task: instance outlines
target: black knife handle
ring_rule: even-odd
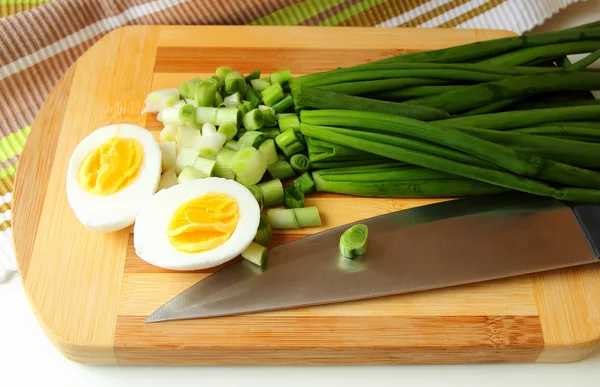
[[[600,206],[596,205],[573,205],[572,209],[583,231],[586,236],[595,255],[600,259]]]

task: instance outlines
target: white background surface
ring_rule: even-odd
[[[536,384],[544,387],[573,385],[579,387],[600,386],[600,350],[581,362],[566,364],[499,364],[475,365],[371,366],[268,367],[122,366],[94,366],[77,364],[63,358],[53,347],[46,338],[33,315],[18,278],[14,277],[11,281],[0,286],[0,387],[52,384],[58,386],[105,386],[116,387],[133,385],[146,387],[157,386],[261,386],[302,387],[323,385],[332,386],[341,385],[345,387],[371,385],[375,387],[386,386],[404,386],[411,387],[432,385],[469,387],[522,386]],[[600,0],[588,0],[571,6],[534,31],[556,30],[600,19]]]

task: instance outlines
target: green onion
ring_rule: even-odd
[[[195,114],[196,108],[191,104],[186,104],[180,108],[179,113],[179,123],[187,126],[197,128],[198,126],[195,121]]]
[[[232,140],[225,142],[225,148],[235,151],[239,151],[241,149],[237,141],[233,140]]]
[[[260,220],[257,232],[254,241],[260,245],[265,246],[269,246],[272,240],[272,230],[269,219],[266,215],[260,215]]]
[[[242,97],[239,91],[225,97],[224,100],[224,105],[227,107],[235,107],[242,104]]]
[[[295,176],[295,172],[291,166],[287,161],[283,160],[279,160],[269,165],[268,165],[267,169],[271,177],[274,179],[286,180],[287,179]]]
[[[246,85],[244,78],[241,72],[231,71],[226,75],[225,80],[225,91],[229,94],[233,94],[237,92],[241,92],[244,93]]]
[[[218,133],[213,134],[208,136],[204,135],[198,139],[197,143],[196,141],[199,156],[209,159],[215,159],[218,153],[225,143],[226,139],[225,135]]]
[[[211,75],[210,77],[205,80],[205,82],[210,82],[215,84],[218,90],[222,88],[224,84],[224,78],[221,77],[217,75]]]
[[[255,242],[251,242],[249,246],[240,254],[245,259],[259,266],[263,266],[267,253],[267,248]]]
[[[310,166],[309,158],[306,155],[299,153],[293,155],[290,159],[290,163],[292,167],[297,174],[302,174],[308,171]]]
[[[248,131],[243,127],[239,127],[235,137],[236,140],[238,140]]]
[[[197,170],[204,176],[201,177],[209,177],[214,176],[214,169],[216,161],[212,159],[207,159],[202,157],[198,157],[194,162],[193,166]]]
[[[284,208],[300,208],[304,207],[304,195],[300,189],[296,185],[291,185],[286,187],[284,191]]]
[[[181,97],[188,99],[193,99],[194,97],[194,92],[197,87],[203,80],[202,78],[198,77],[183,83],[180,87],[179,90]]]
[[[554,57],[572,54],[585,53],[597,50],[600,45],[599,40],[582,40],[578,39],[578,41],[545,45],[543,46],[526,48],[507,53],[484,60],[478,63],[484,64],[507,65],[516,66],[524,64],[542,57]]]
[[[305,172],[293,181],[293,186],[297,187],[300,192],[304,195],[309,195],[315,191],[315,184],[313,180],[308,172]]]
[[[266,160],[268,165],[272,164],[278,160],[277,149],[276,151],[275,143],[273,139],[268,139],[263,142],[260,145],[258,149]]]
[[[253,131],[261,128],[264,124],[264,117],[261,111],[257,109],[253,109],[243,116],[243,124],[247,131]]]
[[[267,215],[272,229],[293,229],[300,228],[294,212],[292,209],[286,209],[277,208],[273,209],[267,209]]]
[[[256,186],[261,190],[264,204],[266,207],[275,205],[282,204],[284,200],[284,190],[280,179],[274,179],[259,184]]]
[[[274,139],[281,133],[279,129],[275,127],[266,127],[268,128],[263,128],[259,130],[264,136],[265,138],[270,139]]]
[[[422,97],[440,94],[444,92],[464,87],[463,85],[445,85],[443,86],[418,86],[387,91],[369,94],[367,97],[377,99],[389,101],[402,101]]]
[[[226,136],[227,141],[231,141],[235,136],[237,133],[237,126],[233,123],[230,122],[219,126],[218,131],[220,133],[221,133]]]
[[[282,151],[285,156],[289,157],[296,153],[302,152],[305,148],[298,138],[295,131],[288,130],[282,133],[275,138],[275,141],[277,145]]]
[[[161,110],[166,107],[170,107],[180,100],[179,90],[175,88],[168,89],[160,90],[149,93],[145,101],[145,106],[141,113],[141,114],[150,113],[157,113]]]
[[[246,105],[242,104],[240,105],[237,106],[237,107],[242,117],[248,113],[251,109],[248,109]],[[242,122],[243,124],[243,121]]]
[[[205,177],[204,174],[192,166],[186,166],[180,173],[177,179],[178,184],[182,184],[189,181],[201,179]]]
[[[224,105],[224,100],[222,96],[219,92],[216,92],[215,95],[215,99],[214,106],[216,107],[220,107],[223,103]]]
[[[195,107],[198,107],[198,104],[196,100],[194,99],[186,99],[184,100],[186,104],[191,104]]]
[[[202,126],[202,135],[205,136],[211,136],[216,133],[217,133],[217,131],[216,126],[211,123],[204,123]]]
[[[278,102],[273,105],[273,107],[276,113],[282,113],[288,110],[294,106],[294,100],[292,96],[293,95],[288,95]]]
[[[178,126],[176,134],[176,141],[180,147],[194,147],[196,143],[201,136],[201,132],[197,129],[184,126]]]
[[[271,73],[270,78],[271,83],[273,84],[277,83],[279,84],[283,84],[290,80],[292,76],[290,71],[289,69],[285,69],[274,73]]]
[[[263,103],[268,106],[271,107],[284,98],[284,93],[282,88],[279,83],[274,83],[266,89],[261,92]]]
[[[578,61],[565,69],[567,71],[573,71],[583,69],[589,66],[595,62],[599,59],[600,59],[600,49],[597,49],[597,50],[591,53],[584,58]]]
[[[246,82],[250,82],[250,81],[255,79],[259,79],[261,74],[261,70],[260,69],[256,69],[258,70],[255,70],[251,73],[246,76],[245,79]]]
[[[214,169],[214,176],[233,180],[235,178],[235,174],[233,171],[233,163],[237,152],[226,148],[222,148],[217,155],[215,164]]]
[[[198,153],[196,149],[184,147],[180,147],[177,154],[175,166],[175,172],[179,175],[185,167],[189,166],[193,166],[194,163],[198,156]]]
[[[256,185],[251,185],[246,187],[253,195],[259,205],[259,207],[262,211],[263,205],[264,207],[262,192]]]
[[[194,100],[197,102],[198,106],[211,107],[215,105],[215,97],[218,90],[216,82],[212,82],[204,81],[194,90]]]
[[[255,108],[250,101],[244,100],[243,99],[242,104],[247,110],[247,112]]]
[[[262,99],[260,93],[258,92],[253,88],[247,88],[244,98],[249,101],[251,103],[252,107],[252,108],[256,108],[261,103]]]
[[[240,116],[239,111],[236,107],[196,107],[196,117],[195,119],[198,124],[210,123],[216,126],[222,125],[226,123],[234,123],[236,126],[240,120]]]
[[[262,178],[266,170],[267,164],[265,158],[253,147],[241,149],[236,155],[234,159],[232,169],[236,176],[236,180],[245,186],[257,184]]]
[[[264,120],[266,126],[275,126],[277,123],[277,118],[273,108],[269,107],[265,105],[259,105],[258,109],[260,110],[263,115]]]
[[[277,115],[278,124],[281,131],[282,132],[289,130],[299,131],[299,126],[300,122],[297,115],[292,113],[293,114],[281,114]]]
[[[339,248],[342,255],[347,258],[352,259],[356,256],[361,256],[367,253],[368,226],[362,224],[355,224],[343,233],[340,238]]]
[[[230,67],[226,66],[219,66],[216,70],[216,75],[223,79],[231,72],[232,72],[232,69]]]
[[[157,115],[157,120],[161,122],[166,126],[171,125],[180,125],[182,124],[181,120],[180,111],[183,106],[191,106],[193,105],[186,105],[184,102],[184,105],[180,106],[175,105],[171,107],[167,107],[162,109]]]
[[[242,149],[246,148],[251,147],[258,149],[260,145],[264,142],[265,138],[260,131],[250,131],[245,133],[239,138],[238,142],[238,146]]]
[[[254,79],[250,81],[251,85],[253,89],[259,92],[261,92],[266,89],[271,85],[270,81],[260,78],[262,79]]]
[[[299,227],[312,227],[321,226],[322,223],[317,207],[313,206],[312,207],[294,208],[293,211]]]

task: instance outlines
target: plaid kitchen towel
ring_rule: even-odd
[[[356,26],[394,27],[507,29],[520,34],[529,30],[576,0],[52,0],[0,0],[0,10],[3,17],[0,21],[0,281],[10,272],[16,270],[10,225],[13,179],[20,154],[37,111],[54,85],[73,62],[106,33],[121,26],[140,24],[222,24]]]

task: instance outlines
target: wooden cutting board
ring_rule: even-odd
[[[295,75],[357,64],[401,53],[445,47],[511,35],[503,31],[349,28],[277,27],[204,27],[128,27],[118,29],[102,39],[72,66],[49,96],[35,121],[20,162],[14,196],[14,237],[21,278],[33,309],[50,340],[63,355],[77,362],[135,364],[342,364],[512,362],[568,362],[584,358],[598,345],[600,336],[600,266],[590,266],[433,291],[356,302],[224,318],[148,324],[142,321],[159,306],[212,272],[172,272],[149,266],[134,254],[131,229],[109,234],[91,233],[78,223],[66,201],[65,174],[72,150],[87,134],[101,126],[124,122],[141,125],[158,134],[160,126],[153,115],[140,115],[145,97],[152,90],[177,86],[187,79],[212,73],[221,64],[246,72],[259,68],[265,73],[289,67]],[[307,204],[319,206],[326,228],[399,209],[426,204],[432,200],[371,199],[327,194],[312,195]],[[277,234],[273,243],[284,243],[321,229],[308,229]]]

